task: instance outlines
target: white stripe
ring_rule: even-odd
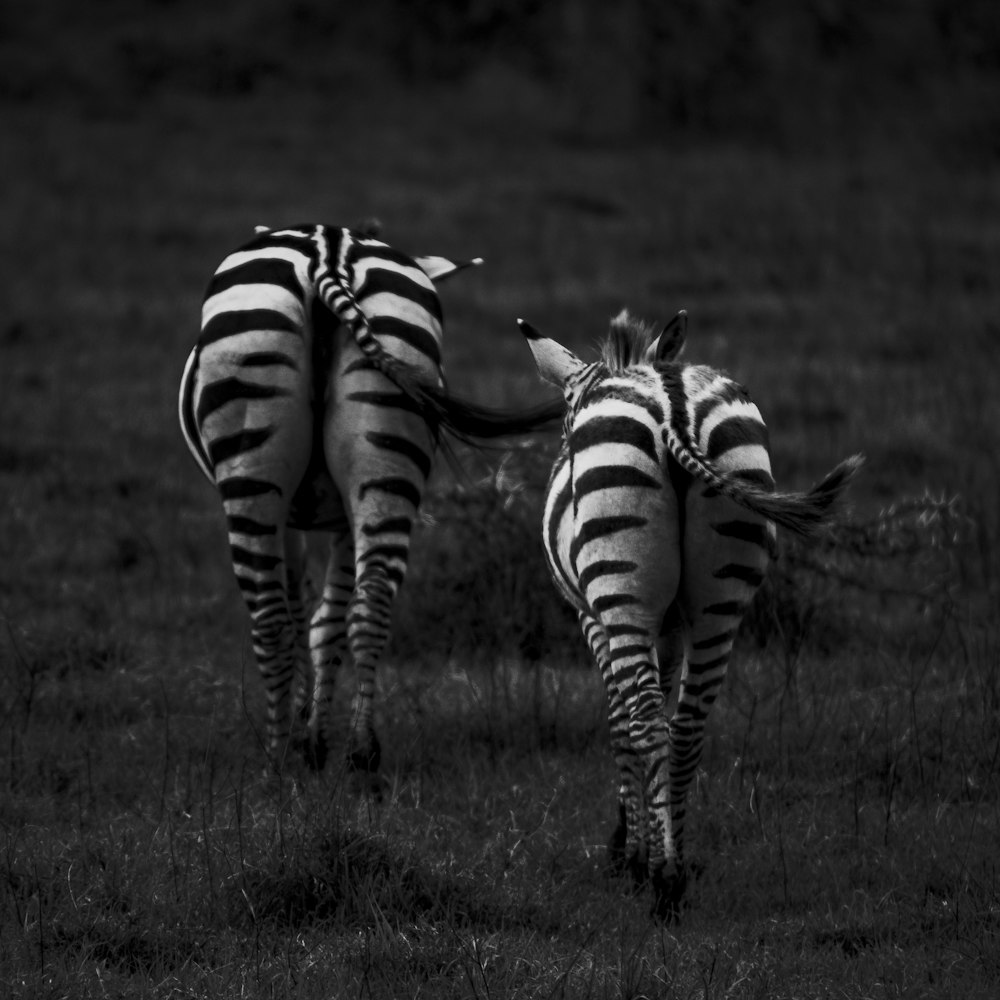
[[[305,319],[302,303],[299,298],[283,286],[268,284],[239,284],[206,298],[202,310],[202,323],[203,327],[218,314],[225,312],[250,310],[263,308],[275,311],[285,316],[298,325],[302,325]]]
[[[655,439],[659,437],[661,425],[641,403],[619,398],[602,397],[591,404],[585,405],[578,411],[573,424],[574,428],[579,428],[591,420],[609,417],[620,417],[639,422],[649,429]],[[637,388],[636,382],[623,383],[634,389]],[[609,380],[602,380],[599,384],[603,388]]]
[[[731,448],[713,460],[713,466],[720,471],[763,470],[770,473],[771,469],[767,450],[761,444],[750,444]]]
[[[252,261],[262,259],[282,260],[294,264],[298,278],[302,281],[306,281],[309,262],[309,255],[303,251],[283,246],[265,246],[248,250],[235,252],[226,257],[218,267],[216,275]]]
[[[421,327],[429,332],[440,344],[441,338],[441,329],[437,319],[412,300],[392,293],[379,293],[365,298],[361,304],[362,311],[369,320],[379,316],[391,316]]]

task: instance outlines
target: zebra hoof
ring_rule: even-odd
[[[653,901],[651,909],[651,916],[660,923],[673,924],[680,923],[681,903],[685,892],[687,881],[686,873],[681,867],[671,873],[661,871],[654,874],[651,880],[653,892]]]

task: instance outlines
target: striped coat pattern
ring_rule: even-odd
[[[821,527],[859,464],[859,456],[843,462],[808,494],[776,493],[771,472],[767,433],[760,413],[741,386],[712,368],[677,362],[684,340],[686,317],[682,312],[660,334],[624,312],[614,319],[600,361],[589,364],[521,322],[542,377],[563,389],[567,408],[562,446],[551,473],[543,515],[543,543],[550,571],[560,592],[576,608],[584,635],[607,688],[612,751],[620,773],[619,824],[612,841],[613,857],[654,889],[654,911],[660,918],[676,918],[684,888],[683,841],[687,792],[701,756],[705,723],[726,672],[738,626],[775,552],[776,523],[806,535]],[[673,693],[677,706],[667,711]]]
[[[335,674],[349,652],[358,673],[347,749],[350,762],[375,780],[380,752],[372,720],[375,672],[389,633],[392,604],[406,572],[411,532],[441,430],[466,440],[536,429],[562,412],[553,406],[516,417],[455,399],[444,387],[441,363],[443,313],[434,283],[464,266],[440,257],[411,257],[364,233],[319,224],[259,231],[255,237],[223,260],[210,282],[203,303],[201,333],[183,372],[179,404],[181,428],[193,455],[222,498],[234,573],[250,613],[254,651],[267,695],[267,744],[274,764],[282,765],[297,711],[308,716],[306,759],[321,768],[333,739],[331,709]],[[330,554],[318,604],[311,614],[304,594],[305,530],[330,532]]]

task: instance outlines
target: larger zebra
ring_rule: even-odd
[[[660,333],[623,312],[613,320],[599,361],[589,364],[519,320],[542,377],[563,390],[567,407],[562,446],[553,467],[544,504],[543,542],[549,568],[559,590],[577,610],[584,635],[607,688],[612,749],[620,772],[619,823],[611,847],[638,879],[652,881],[656,915],[675,918],[685,885],[683,842],[687,792],[701,755],[705,723],[724,677],[739,624],[775,552],[776,524],[807,535],[821,526],[860,464],[860,455],[842,462],[807,494],[774,492],[766,429],[759,412],[742,387],[714,369],[677,362],[687,320],[683,313]],[[672,716],[667,710],[679,667],[677,701]]]
[[[441,257],[411,257],[362,232],[319,224],[264,230],[223,260],[208,285],[203,304],[201,333],[183,371],[179,403],[180,425],[193,455],[222,496],[234,573],[250,613],[253,647],[268,698],[267,745],[273,761],[280,767],[289,744],[295,670],[307,677],[311,646],[312,680],[297,687],[295,709],[308,712],[307,759],[321,768],[333,739],[331,705],[335,673],[349,649],[358,675],[347,750],[352,766],[376,779],[380,751],[372,720],[375,671],[388,635],[393,601],[406,573],[411,534],[440,429],[465,438],[521,433],[543,425],[561,413],[561,406],[515,416],[458,401],[444,389],[441,365],[442,307],[433,284],[464,266]],[[305,537],[307,529],[327,529],[333,538],[322,591],[306,640],[307,607],[303,595]]]

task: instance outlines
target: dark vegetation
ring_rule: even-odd
[[[0,992],[17,997],[994,997],[1000,976],[1000,631],[1000,411],[995,387],[1000,370],[1000,23],[991,2],[534,3],[310,5],[154,3],[60,6],[50,0],[0,11],[3,314],[0,342]],[[850,519],[812,548],[784,538],[781,557],[746,625],[692,794],[689,827],[694,879],[680,928],[652,926],[645,899],[602,872],[615,795],[600,683],[541,566],[537,521],[551,438],[463,458],[463,476],[442,468],[428,499],[379,697],[387,804],[372,811],[335,767],[321,778],[262,779],[261,696],[216,498],[185,452],[176,424],[174,394],[211,269],[259,223],[354,222],[374,215],[401,249],[487,260],[444,286],[449,377],[461,393],[504,407],[545,398],[513,320],[519,314],[586,354],[622,304],[651,319],[689,310],[688,357],[723,367],[747,385],[767,418],[781,487],[804,488],[854,450],[868,455]]]

